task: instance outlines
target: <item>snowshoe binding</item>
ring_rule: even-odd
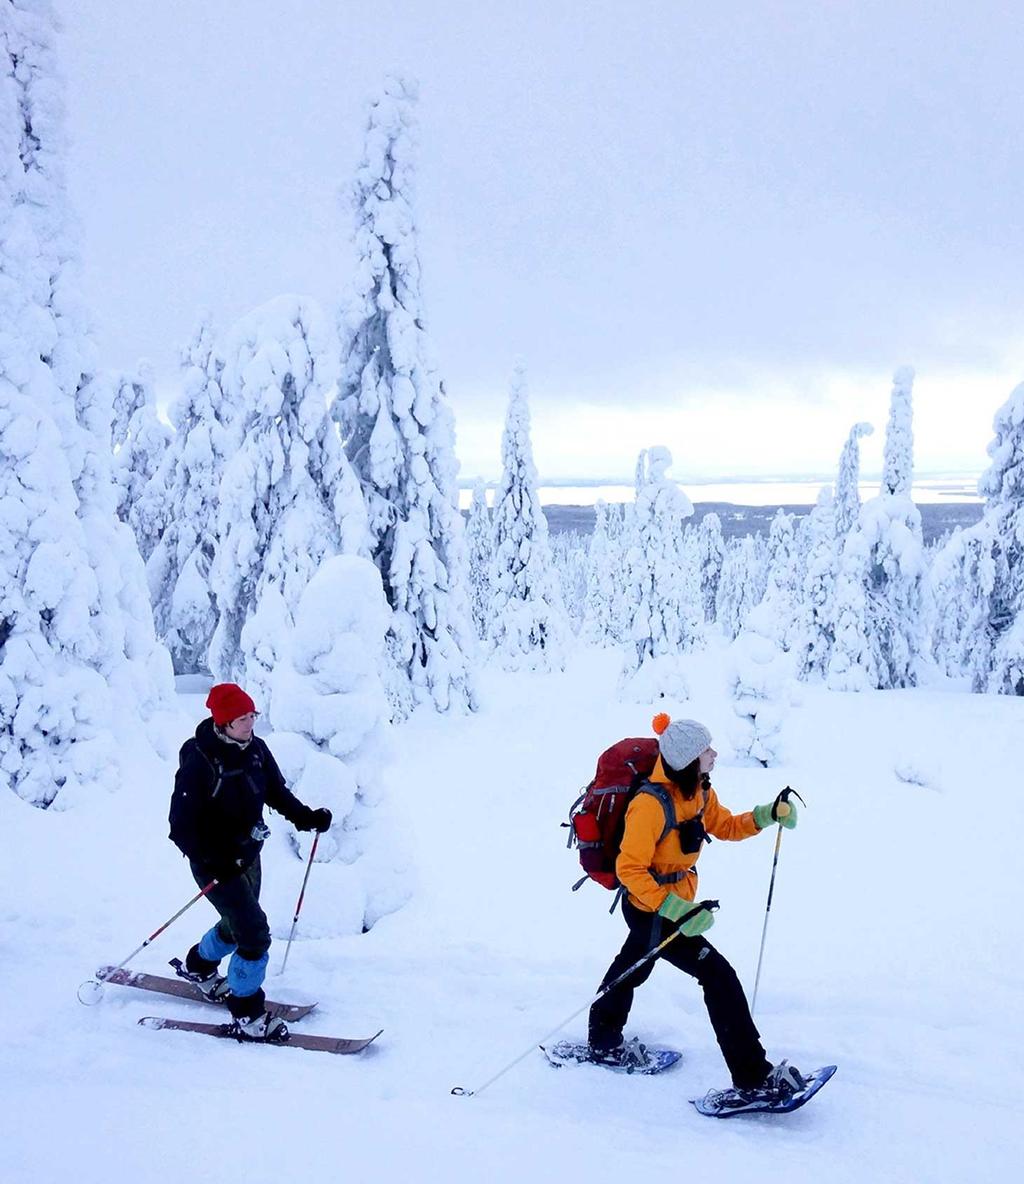
[[[693,1103],[699,1112],[707,1116],[722,1118],[754,1113],[788,1113],[801,1107],[823,1087],[836,1071],[836,1066],[829,1066],[804,1074],[783,1060],[773,1068],[762,1085],[751,1089],[710,1090],[702,1099],[693,1099]]]
[[[610,1050],[594,1048],[588,1044],[563,1040],[551,1045],[541,1047],[549,1063],[556,1067],[586,1064],[596,1065],[620,1073],[644,1075],[651,1075],[670,1067],[680,1059],[681,1053],[675,1050],[643,1044],[636,1037]]]

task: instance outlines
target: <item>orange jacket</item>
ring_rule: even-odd
[[[674,829],[659,843],[665,824],[665,813],[659,801],[650,793],[637,793],[627,808],[624,833],[616,866],[617,876],[628,892],[630,903],[644,911],[655,913],[671,892],[689,901],[696,900],[697,874],[694,867],[700,854],[682,854],[678,831]],[[715,838],[723,840],[740,840],[759,833],[751,812],[734,815],[720,803],[712,787],[708,792],[703,818],[704,829]],[[659,756],[649,780],[666,786],[674,805],[677,823],[694,818],[703,806],[704,796],[700,788],[692,800],[686,801],[678,787],[668,779]],[[690,872],[673,885],[659,885],[650,873],[666,874],[686,870]]]

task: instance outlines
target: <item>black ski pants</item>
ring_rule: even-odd
[[[216,927],[217,935],[225,946],[237,946],[239,955],[246,960],[259,960],[265,956],[271,944],[271,933],[267,917],[259,902],[261,886],[261,863],[258,855],[243,872],[219,884],[207,894],[210,902],[219,914],[220,919]],[[197,884],[203,888],[212,878],[208,868],[190,861],[191,871]]]
[[[609,1049],[619,1046],[632,1004],[635,990],[648,979],[657,960],[662,959],[696,979],[702,988],[709,1019],[736,1088],[754,1088],[762,1083],[771,1068],[752,1018],[741,984],[729,962],[702,937],[687,937],[681,935],[668,944],[661,953],[645,962],[629,977],[594,1003],[589,1013],[589,1038],[591,1046],[598,1049]],[[601,986],[611,983],[669,934],[673,926],[658,915],[639,910],[623,896],[622,911],[629,929],[624,945],[604,976]]]

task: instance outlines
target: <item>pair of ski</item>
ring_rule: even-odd
[[[223,1039],[233,1039],[245,1043],[258,1043],[345,1055],[358,1053],[367,1047],[381,1034],[382,1029],[369,1038],[351,1039],[306,1034],[289,1031],[287,1039],[280,1041],[247,1041],[235,1035],[230,1024],[216,1024],[159,1017],[147,1016],[138,1021],[140,1025],[151,1029],[185,1031]],[[223,1006],[221,1002],[208,999],[195,984],[181,978],[172,978],[102,966],[96,975],[100,982],[130,987],[216,1006]],[[292,1023],[302,1019],[316,1008],[316,1003],[307,1005],[287,1004],[268,1000],[265,1007],[270,1014]]]
[[[838,1067],[831,1064],[804,1075],[804,1087],[785,1096],[771,1099],[748,1098],[735,1089],[709,1091],[704,1097],[690,1100],[698,1112],[708,1117],[727,1118],[742,1114],[763,1113],[789,1113],[805,1105],[831,1078]],[[677,1063],[682,1055],[678,1050],[640,1045],[643,1062],[618,1065],[594,1060],[588,1045],[563,1040],[542,1050],[550,1063],[557,1067],[582,1064],[593,1064],[621,1073],[644,1075],[658,1074]]]

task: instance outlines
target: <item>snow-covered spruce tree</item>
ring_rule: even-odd
[[[716,618],[716,603],[725,551],[725,545],[719,515],[713,512],[705,514],[695,532],[701,595],[705,623],[713,623]]]
[[[5,195],[6,176],[0,175],[0,309],[6,331],[0,341],[0,775],[18,795],[37,806],[70,807],[81,793],[106,780],[117,766],[116,745],[110,731],[116,714],[105,680],[94,667],[99,639],[91,625],[91,610],[98,594],[81,523],[76,516],[77,501],[59,433],[46,409],[62,397],[39,353],[52,329],[12,282],[5,249],[11,227]],[[0,171],[9,161],[8,112],[0,110]]]
[[[147,598],[127,595],[142,568],[129,532],[116,523],[109,457],[109,394],[90,378],[91,350],[75,295],[72,238],[63,181],[63,108],[55,57],[55,20],[49,4],[4,2],[0,9],[0,347],[0,772],[13,790],[35,805],[66,808],[99,784],[117,785],[118,737],[171,695],[170,669],[154,642]]]
[[[623,683],[636,677],[648,662],[696,648],[703,640],[703,617],[695,571],[685,562],[682,545],[683,522],[694,513],[689,497],[665,474],[672,463],[671,451],[660,445],[646,451],[646,480],[637,495],[626,539],[624,579],[630,611],[627,657],[622,674]]]
[[[729,684],[736,721],[732,737],[736,755],[741,758],[751,758],[766,767],[781,760],[781,727],[788,712],[796,655],[784,651],[777,640],[778,626],[774,609],[766,599],[749,613],[744,627],[729,650]]]
[[[726,546],[716,599],[715,618],[719,628],[727,638],[735,638],[741,630],[751,610],[762,601],[766,585],[766,556],[761,535],[734,537]]]
[[[490,512],[486,498],[486,488],[483,480],[477,480],[474,485],[467,521],[466,540],[468,559],[468,581],[470,608],[477,639],[482,640],[486,637],[490,611],[490,576],[493,559],[493,531]]]
[[[857,522],[861,504],[859,490],[860,458],[860,438],[873,434],[874,429],[870,423],[860,422],[852,427],[840,456],[834,497],[835,517],[835,531],[840,551],[847,536]]]
[[[627,524],[631,519],[633,503],[611,503],[606,510],[606,523],[613,595],[611,600],[610,629],[611,639],[619,644],[628,636],[631,617],[631,607],[628,590],[623,579],[626,564],[625,557],[628,547],[629,528]]]
[[[227,459],[238,446],[235,408],[226,404],[220,381],[224,362],[215,354],[213,329],[209,315],[204,313],[189,343],[182,352],[182,393],[168,411],[176,431],[155,477],[142,496],[173,508],[146,567],[157,632],[169,649],[176,673],[189,673],[207,670],[209,646],[218,620],[215,597],[210,583],[211,566],[216,549],[220,483]]]
[[[173,504],[166,501],[166,486],[158,472],[167,455],[168,448],[174,432],[158,418],[151,370],[144,364],[136,377],[122,379],[122,386],[129,385],[138,393],[138,399],[126,424],[125,437],[118,445],[115,457],[114,473],[119,495],[118,517],[131,526],[144,562],[148,560],[173,512]]]
[[[834,639],[833,600],[838,560],[835,526],[835,509],[831,486],[825,486],[820,490],[815,506],[801,525],[802,545],[804,553],[802,596],[797,625],[791,647],[797,658],[798,677],[824,676]]]
[[[781,649],[788,650],[797,633],[800,602],[800,590],[798,586],[798,570],[793,517],[779,507],[773,519],[769,531],[764,595],[761,604],[759,634],[775,642]]]
[[[895,373],[885,450],[881,493],[861,507],[857,524],[845,540],[836,597],[837,614],[836,641],[828,672],[828,684],[836,689],[860,689],[867,684],[882,689],[916,685],[918,661],[926,654],[924,586],[925,566],[920,512],[911,500],[912,466],[912,368],[902,367]]]
[[[537,475],[533,460],[526,379],[523,365],[517,364],[512,379],[502,441],[502,476],[493,501],[494,546],[491,579],[492,598],[488,636],[496,656],[506,669],[563,669],[569,630],[568,621],[549,545],[547,523],[539,500]]]
[[[276,725],[271,745],[287,779],[301,800],[325,804],[333,813],[332,827],[318,841],[317,860],[328,865],[318,872],[318,892],[306,900],[300,934],[322,936],[364,932],[382,916],[399,908],[409,895],[408,859],[398,820],[390,815],[382,787],[389,707],[380,676],[390,615],[377,569],[369,560],[354,556],[333,556],[325,559],[299,596],[288,651],[270,676],[271,708]],[[289,829],[290,842],[298,855],[307,859],[312,836]]]
[[[357,481],[348,462],[328,408],[328,394],[335,380],[337,360],[335,338],[319,307],[304,299],[283,295],[242,318],[224,338],[223,397],[248,411],[240,442],[224,469],[219,492],[218,540],[210,580],[217,601],[218,623],[210,647],[210,667],[219,680],[243,681],[258,702],[268,703],[271,673],[286,650],[292,618],[305,587],[326,557],[365,552],[368,540],[365,508]]]
[[[831,508],[827,512],[823,502],[825,490],[819,495],[818,504],[807,520],[807,552],[803,578],[804,603],[801,615],[802,625],[800,677],[826,673],[835,641],[839,611],[836,589],[846,540],[857,523],[860,510],[859,478],[860,468],[860,439],[874,432],[871,424],[862,422],[853,425],[840,455],[834,497],[829,493]],[[856,632],[864,628],[862,595],[847,587],[847,603],[842,611],[847,658],[843,660],[844,668],[852,656],[863,651],[867,640]]]
[[[583,536],[577,530],[567,530],[549,536],[552,558],[571,634],[578,634],[582,627],[587,587],[586,558],[586,547]]]
[[[608,535],[608,513],[604,499],[597,499],[595,507],[595,524],[588,547],[586,562],[586,594],[581,635],[589,642],[604,646],[614,643],[617,639],[615,613],[615,606],[618,593],[617,579],[618,567],[613,558],[613,544]]]
[[[97,643],[93,665],[116,693],[130,700],[118,719],[146,718],[157,708],[170,703],[173,690],[166,653],[156,643],[141,561],[130,530],[118,523],[109,443],[112,417],[110,383],[96,375],[94,349],[78,287],[76,230],[66,195],[63,90],[56,59],[56,18],[47,0],[15,0],[4,5],[7,102],[15,104],[20,174],[11,164],[12,199],[22,207],[21,237],[17,249],[22,260],[33,262],[22,269],[34,302],[49,320],[50,337],[41,356],[64,398],[55,400],[52,412],[61,436],[78,501],[76,516],[80,520],[97,590],[90,616]]]
[[[935,556],[929,568],[929,603],[931,610],[930,647],[934,660],[951,677],[970,676],[973,690],[985,690],[991,667],[991,640],[989,634],[990,601],[995,581],[996,568],[990,518],[984,518],[966,531],[956,528]]]
[[[973,626],[969,649],[974,656],[974,689],[1007,694],[1024,695],[1024,384],[1020,384],[1011,394],[1007,401],[996,413],[993,426],[995,435],[988,447],[991,463],[979,482],[979,491],[987,498],[983,519],[984,529],[991,541],[991,589],[988,593],[988,610],[983,624]],[[985,584],[976,576],[974,598],[985,594]],[[981,657],[988,649],[987,661]]]
[[[388,638],[389,672],[387,687],[394,716],[407,716],[416,702],[429,701],[439,710],[475,707],[471,660],[476,648],[467,593],[462,520],[457,507],[453,417],[430,350],[425,325],[414,212],[414,86],[390,78],[370,109],[364,152],[354,186],[358,262],[354,290],[342,323],[343,365],[336,411],[351,461],[362,486],[368,509],[372,557],[379,568],[393,616]]]

